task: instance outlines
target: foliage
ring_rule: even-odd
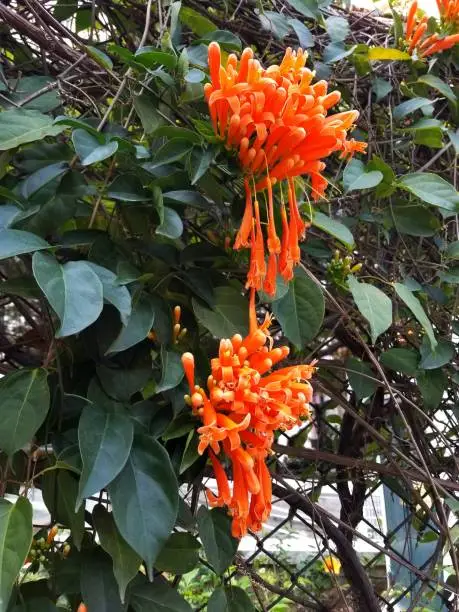
[[[298,181],[301,214],[311,225],[302,248],[302,263],[289,286],[279,279],[275,298],[258,292],[259,315],[274,313],[273,339],[291,343],[291,364],[318,359],[313,406],[318,448],[304,447],[310,426],[291,435],[270,463],[275,495],[290,506],[290,519],[298,512],[343,565],[337,587],[350,586],[359,610],[376,609],[376,593],[394,604],[405,595],[402,587],[383,593],[368,579],[367,565],[352,549],[352,535],[362,517],[364,499],[381,483],[406,502],[415,539],[436,541],[432,569],[448,551],[453,566],[447,583],[422,566],[415,578],[424,580],[418,605],[456,589],[459,567],[451,527],[459,510],[455,457],[458,432],[457,307],[459,268],[457,157],[459,150],[457,79],[458,45],[424,61],[403,48],[402,16],[395,10],[381,17],[312,0],[245,2],[153,2],[57,0],[14,1],[0,5],[2,66],[0,76],[0,387],[1,421],[0,612],[76,610],[83,599],[91,612],[210,609],[270,606],[279,612],[318,602],[332,610],[333,578],[322,571],[320,558],[305,567],[270,568],[239,553],[225,511],[207,508],[201,492],[210,473],[206,458],[197,454],[197,423],[183,399],[187,391],[179,355],[188,350],[196,356],[199,380],[206,380],[209,360],[217,354],[218,339],[248,332],[246,291],[247,253],[231,249],[243,212],[244,185],[236,160],[215,135],[202,92],[207,79],[207,44],[217,40],[226,54],[250,45],[265,64],[278,61],[287,45],[309,48],[309,66],[341,92],[340,111],[355,107],[361,112],[355,137],[369,143],[368,156],[344,162],[332,155],[325,171],[330,184],[325,198],[311,206],[308,182]],[[39,489],[59,535],[45,529],[31,537],[37,522],[26,494]],[[341,504],[339,530],[317,500],[324,485],[336,487]],[[401,560],[387,536],[381,552]],[[294,490],[285,477],[298,479],[302,488]]]

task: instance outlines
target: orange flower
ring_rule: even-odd
[[[234,54],[229,55],[226,66],[222,66],[219,44],[213,42],[209,45],[208,58],[211,82],[205,85],[205,92],[215,133],[225,142],[227,148],[236,151],[245,176],[246,208],[233,248],[251,247],[251,252],[247,288],[263,289],[272,296],[275,292],[277,272],[289,281],[300,256],[298,241],[304,238],[306,226],[299,213],[296,199],[294,178],[301,175],[310,176],[311,196],[315,201],[323,196],[328,183],[322,175],[325,165],[321,160],[335,151],[344,151],[349,158],[356,152],[364,152],[366,144],[359,142],[357,147],[346,140],[347,134],[358,117],[358,111],[353,111],[327,116],[329,110],[340,101],[341,95],[337,90],[327,94],[328,83],[322,81],[312,84],[314,73],[305,66],[307,55],[301,48],[295,52],[288,48],[281,63],[264,69],[248,47],[244,50],[239,61]],[[290,217],[282,203],[282,238],[277,235],[273,194],[273,186],[286,181]],[[260,208],[257,192],[266,191],[265,207]],[[284,194],[281,185],[280,196],[283,201]],[[288,239],[284,236],[288,226]],[[266,266],[266,250],[269,258]],[[266,223],[266,233],[262,228]]]
[[[451,48],[455,45],[459,43],[459,34],[457,31],[459,24],[459,0],[437,0],[437,1],[444,32],[448,35],[441,37],[437,31],[425,37],[428,27],[428,17],[417,18],[418,5],[416,0],[411,3],[408,13],[405,34],[405,42],[408,48],[408,53],[412,54],[416,52],[417,56],[422,59]]]
[[[260,326],[257,321],[255,307],[255,290],[251,288],[249,313],[250,323],[250,333],[244,338],[237,333],[232,339],[221,339],[218,356],[211,360],[211,373],[207,382],[207,390],[195,384],[194,358],[191,353],[182,354],[182,362],[190,389],[190,396],[185,396],[195,415],[201,419],[203,425],[197,429],[200,437],[198,451],[201,455],[208,450],[217,483],[218,493],[207,491],[210,506],[228,506],[233,519],[232,532],[235,537],[241,537],[250,529],[258,531],[269,516],[271,509],[271,478],[265,462],[274,439],[274,430],[288,430],[309,416],[309,403],[312,397],[312,387],[308,381],[315,370],[314,365],[295,365],[272,371],[274,367],[288,356],[289,350],[287,346],[273,348],[268,329],[272,320],[268,315]],[[232,492],[224,465],[217,456],[224,455],[232,470]]]

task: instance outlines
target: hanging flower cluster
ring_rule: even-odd
[[[251,289],[250,301],[250,334],[244,338],[237,333],[232,339],[221,339],[218,357],[211,360],[211,373],[207,382],[207,390],[195,384],[195,363],[192,353],[183,353],[182,362],[190,389],[190,395],[186,399],[192,407],[193,413],[201,419],[203,425],[197,429],[200,438],[198,451],[201,455],[208,449],[218,487],[217,496],[211,490],[206,491],[210,506],[228,506],[232,518],[232,535],[240,539],[248,530],[259,531],[271,512],[271,478],[266,462],[274,437],[274,430],[288,430],[309,416],[309,403],[312,397],[312,388],[308,381],[315,370],[314,365],[296,365],[271,371],[273,367],[287,357],[289,350],[287,346],[273,348],[268,329],[271,321],[269,314],[260,327],[257,322],[255,308],[255,290]],[[227,472],[231,466],[233,485],[231,490]]]
[[[205,92],[215,133],[223,140],[228,148],[236,151],[245,176],[246,207],[234,248],[251,247],[251,256],[246,288],[264,289],[270,296],[275,293],[277,273],[288,282],[293,276],[293,267],[300,262],[299,240],[304,238],[307,224],[301,219],[296,198],[294,178],[303,174],[310,178],[312,199],[317,200],[323,196],[328,183],[321,173],[325,167],[323,160],[335,151],[341,151],[343,158],[365,150],[367,144],[347,139],[347,134],[358,117],[358,112],[354,110],[338,113],[327,117],[328,111],[340,101],[340,91],[327,92],[328,84],[323,80],[313,84],[314,72],[305,67],[308,54],[300,48],[296,52],[288,48],[280,65],[272,65],[264,69],[248,47],[244,50],[239,61],[234,53],[229,55],[225,66],[222,66],[220,48],[216,42],[209,44],[208,59],[211,82],[205,85]],[[274,219],[273,185],[284,180],[284,189],[280,189],[282,235],[278,236]],[[257,193],[267,190],[266,210],[260,210]],[[266,218],[266,244],[262,227]],[[268,251],[268,263],[265,259],[265,243]],[[284,201],[288,200],[288,214]]]
[[[451,28],[453,34],[459,30],[459,0],[437,0],[437,4],[441,20],[446,26]]]
[[[420,20],[417,16],[418,5],[416,0],[414,0],[410,6],[407,17],[405,36],[405,41],[408,48],[408,53],[413,54],[415,51],[420,58],[425,58],[437,53],[441,53],[459,43],[459,33],[450,34],[442,37],[438,32],[426,36],[429,18],[425,15]],[[459,23],[459,0],[437,0],[442,20],[445,24]]]

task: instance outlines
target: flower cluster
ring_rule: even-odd
[[[452,30],[452,34],[459,30],[459,0],[437,0],[437,4],[440,16],[443,23]]]
[[[296,365],[272,371],[272,368],[287,357],[290,349],[286,346],[274,348],[269,334],[270,316],[266,317],[263,325],[258,325],[255,309],[255,292],[252,288],[250,299],[250,334],[244,338],[237,333],[232,339],[221,339],[218,357],[211,360],[211,373],[207,382],[207,391],[195,383],[195,363],[192,353],[183,353],[182,362],[190,389],[190,396],[186,397],[194,413],[202,422],[202,426],[197,429],[200,437],[198,451],[201,455],[208,449],[218,487],[217,495],[208,489],[207,495],[210,506],[228,506],[232,518],[232,533],[234,537],[241,538],[248,530],[259,531],[270,514],[271,506],[271,480],[266,461],[274,439],[274,430],[287,430],[309,416],[309,403],[312,397],[312,388],[308,381],[315,370],[314,365]],[[223,457],[225,462],[232,471],[233,486],[231,490],[226,470],[219,456]]]
[[[425,58],[437,53],[441,53],[459,43],[459,33],[455,33],[441,37],[437,32],[426,36],[429,18],[425,15],[419,19],[417,15],[418,5],[416,0],[414,0],[410,6],[407,17],[405,36],[405,41],[408,48],[408,53],[412,54],[415,52],[421,58]],[[459,7],[459,0],[437,0],[442,20],[445,24],[449,24],[458,23]]]
[[[367,144],[347,139],[347,134],[358,117],[358,112],[354,110],[338,113],[327,117],[328,111],[340,101],[340,91],[327,92],[328,84],[323,80],[313,84],[314,72],[305,67],[308,54],[300,48],[296,52],[288,48],[281,63],[264,69],[248,47],[244,50],[239,61],[233,53],[222,67],[219,45],[214,42],[209,45],[208,58],[211,82],[205,85],[205,93],[215,133],[223,140],[228,148],[236,151],[245,176],[246,207],[234,248],[251,247],[251,254],[247,288],[264,289],[270,296],[275,293],[277,273],[288,282],[293,276],[293,269],[300,259],[299,240],[304,238],[306,226],[298,210],[294,178],[304,174],[310,178],[312,198],[316,200],[323,196],[328,183],[321,173],[325,167],[323,160],[335,151],[341,151],[344,158],[365,150]],[[273,197],[273,186],[283,181],[284,189],[280,188],[282,236],[278,237],[275,221]],[[257,193],[267,190],[266,208],[261,211]],[[262,228],[265,218],[268,262],[265,261],[265,239]],[[284,203],[287,199],[289,208],[288,214]]]

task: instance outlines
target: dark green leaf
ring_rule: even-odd
[[[121,600],[112,568],[112,564],[109,557],[99,549],[85,553],[81,567],[81,594],[89,612],[124,612],[126,608],[121,602]]]
[[[395,206],[392,209],[396,228],[401,233],[413,236],[423,236],[427,237],[435,235],[441,227],[441,223],[433,213],[424,206],[412,203],[406,203],[406,204]]]
[[[319,3],[315,0],[287,0],[289,5],[297,11],[306,17],[311,19],[315,19],[320,16]]]
[[[8,98],[17,103],[21,102],[21,107],[28,110],[34,110],[46,113],[55,109],[61,104],[56,81],[52,77],[41,75],[23,76],[19,81],[14,83],[14,91],[8,92]],[[45,88],[53,83],[54,88],[43,92],[42,94],[38,95],[28,102],[24,103],[23,100]]]
[[[199,531],[199,535],[204,547],[207,559],[217,574],[222,575],[232,562],[238,547],[239,541],[231,536],[231,519],[223,509],[217,508],[210,510],[201,505],[197,517]]]
[[[380,359],[381,364],[385,367],[410,376],[414,376],[418,370],[419,356],[418,352],[414,349],[402,348],[391,348],[381,354]]]
[[[85,49],[88,55],[98,64],[104,68],[108,70],[113,70],[113,62],[103,51],[96,47],[88,45]]]
[[[228,51],[242,51],[242,44],[240,38],[232,32],[225,30],[215,30],[208,33],[201,38],[201,40],[208,43],[214,41],[219,43],[222,47]]]
[[[183,474],[183,473],[201,457],[198,452],[199,437],[195,430],[191,430],[188,435],[179,470],[179,475]]]
[[[62,266],[52,255],[36,252],[33,257],[32,262],[34,276],[38,284],[61,321],[61,326],[55,336],[62,337],[78,333],[93,323],[99,316],[103,307],[103,286],[97,275],[85,261],[68,262]]]
[[[5,499],[0,499],[0,612],[6,612],[14,583],[25,561],[31,545],[33,535],[32,514],[32,507],[28,499],[24,497],[19,497],[14,505]]]
[[[215,156],[215,150],[212,148],[202,149],[198,148],[194,148],[191,152],[189,163],[189,172],[191,184],[194,185],[203,176],[210,166]]]
[[[452,342],[445,340],[440,340],[433,351],[429,342],[422,342],[420,349],[421,357],[420,368],[427,370],[431,370],[439,368],[448,363],[453,359],[455,352],[455,348]]]
[[[47,381],[47,372],[43,369],[28,370],[23,369],[11,373],[0,379],[0,401],[2,416],[0,423],[0,449],[10,456],[29,442],[44,421],[49,409],[50,396]]]
[[[192,299],[193,310],[200,323],[214,336],[218,338],[231,338],[235,333],[239,333],[244,336],[248,333],[247,301],[238,290],[230,286],[222,286],[215,288],[214,297],[214,305],[213,310],[201,305],[196,299]]]
[[[307,275],[301,268],[297,268],[294,279],[290,282],[287,294],[281,299],[272,303],[272,309],[281,326],[286,337],[298,348],[303,348],[305,344],[314,338],[319,331],[323,321],[325,308],[323,294],[321,290]]]
[[[154,47],[141,47],[135,54],[134,58],[137,63],[149,68],[153,68],[162,65],[172,71],[175,70],[177,63],[177,57],[173,54],[158,50]]]
[[[141,181],[134,175],[123,174],[119,176],[109,185],[107,195],[111,198],[126,202],[136,202],[145,201],[151,199],[151,194],[143,188]]]
[[[31,233],[19,230],[9,229],[2,229],[0,232],[0,259],[3,259],[48,248],[51,246],[41,238]]]
[[[26,199],[30,199],[34,194],[57,178],[61,176],[69,170],[69,167],[66,162],[58,162],[48,166],[42,167],[29,176],[21,185],[21,195]]]
[[[122,603],[124,600],[127,586],[137,574],[139,570],[142,559],[128,544],[122,537],[117,528],[112,515],[100,503],[94,509],[92,514],[96,530],[99,537],[102,548],[111,556],[113,563],[113,572],[119,588],[119,593]]]
[[[346,362],[346,370],[349,380],[349,382],[355,394],[358,401],[372,396],[375,392],[377,388],[377,384],[374,379],[375,377],[373,372],[368,364],[354,357],[349,357]]]
[[[375,193],[377,197],[386,197],[390,195],[394,192],[396,183],[395,180],[395,174],[390,165],[386,163],[383,159],[375,155],[373,155],[371,160],[367,163],[367,170],[372,171],[376,170],[382,172],[383,176],[383,179],[375,189]]]
[[[437,341],[430,321],[417,297],[404,285],[400,283],[395,283],[394,286],[395,290],[398,295],[410,310],[426,332],[430,341],[433,350],[437,345]]]
[[[459,240],[448,244],[448,245],[444,252],[445,257],[449,258],[450,259],[459,259]]]
[[[180,21],[191,29],[196,35],[201,37],[206,35],[210,32],[217,30],[217,28],[212,21],[197,11],[182,4],[179,15]]]
[[[164,119],[159,112],[157,106],[157,101],[147,93],[143,93],[142,95],[134,96],[133,101],[134,107],[142,124],[142,126],[146,134],[150,134],[156,130],[160,126],[164,123]]]
[[[128,415],[122,407],[114,403],[110,406],[96,404],[85,407],[80,418],[78,432],[79,444],[83,467],[79,484],[79,491],[76,506],[77,511],[84,499],[93,495],[103,489],[120,473],[127,461],[132,444],[134,431],[132,422]]]
[[[291,26],[287,17],[280,13],[273,11],[264,11],[258,16],[261,22],[262,28],[273,34],[277,39],[282,40],[289,35],[290,30]]]
[[[177,190],[175,191],[170,191],[163,193],[164,199],[176,203],[203,209],[207,209],[209,205],[207,201],[198,191],[186,190]]]
[[[122,327],[120,333],[108,349],[106,353],[113,353],[123,351],[140,342],[145,339],[152,328],[155,317],[155,312],[151,301],[146,295],[141,294],[132,306],[132,311],[126,325]]]
[[[168,207],[163,207],[163,219],[160,225],[156,229],[156,234],[162,235],[169,238],[173,239],[177,239],[182,235],[183,231],[183,224],[181,219],[177,212],[173,209]]]
[[[458,102],[455,94],[452,88],[440,78],[430,73],[418,77],[418,82],[421,82],[438,91],[454,104]]]
[[[399,186],[409,191],[427,203],[449,210],[454,211],[459,211],[459,194],[455,188],[448,182],[438,175],[431,173],[422,173],[418,172],[402,176],[398,180]]]
[[[0,151],[14,148],[26,143],[32,142],[43,138],[50,135],[56,135],[61,132],[63,128],[59,125],[55,125],[52,118],[37,111],[14,109],[5,111],[0,113]]]
[[[168,538],[175,523],[178,509],[178,484],[168,454],[158,442],[147,436],[138,436],[134,440],[130,456],[123,470],[109,486],[109,490],[115,521],[122,536],[146,562],[149,573],[158,555]]]
[[[80,548],[84,533],[84,509],[83,505],[75,514],[75,508],[78,491],[78,481],[67,471],[60,469],[56,469],[44,475],[42,492],[44,501],[53,518],[65,526],[70,527],[75,545],[79,550]]]
[[[192,609],[185,599],[162,578],[159,578],[153,583],[140,582],[133,587],[131,591],[131,605],[136,612],[192,612]]]
[[[143,167],[149,172],[157,168],[181,159],[193,148],[193,144],[188,140],[180,138],[173,138],[160,147],[156,153],[152,161],[145,164]]]
[[[373,345],[379,335],[385,332],[392,324],[392,303],[389,297],[378,288],[367,283],[360,282],[351,274],[348,278],[348,283],[355,302],[362,315],[366,318],[370,325],[372,339]]]
[[[446,375],[442,369],[437,369],[433,370],[427,370],[417,375],[417,382],[422,398],[427,409],[433,409],[437,408],[441,401],[448,383],[448,380]]]
[[[242,588],[234,586],[221,586],[214,591],[208,603],[208,612],[255,612],[255,609],[248,595]]]
[[[112,156],[118,150],[118,142],[114,140],[105,144],[101,144],[97,138],[83,129],[75,129],[72,134],[72,140],[76,153],[80,158],[82,166],[87,166],[104,160]]]
[[[76,11],[78,7],[78,0],[57,0],[53,11],[53,15],[57,20],[62,21],[66,20],[72,16]]]
[[[173,533],[168,540],[158,556],[155,563],[155,567],[162,572],[168,572],[177,575],[185,574],[192,570],[199,563],[199,550],[201,546],[197,539],[192,535],[188,533]]]
[[[333,16],[325,19],[325,25],[327,33],[333,42],[341,42],[345,40],[349,34],[350,29],[348,21],[342,17]]]
[[[298,19],[288,19],[289,24],[293,29],[298,39],[299,43],[302,48],[310,48],[314,46],[314,40],[312,35],[309,29]]]
[[[160,127],[156,129],[153,135],[153,138],[166,137],[170,140],[186,140],[193,144],[200,145],[202,141],[200,135],[190,129],[177,126],[166,125]]]
[[[156,389],[156,393],[163,392],[174,388],[178,386],[183,378],[184,374],[180,355],[173,351],[167,350],[163,345],[161,349],[162,375],[161,380]]]
[[[376,98],[376,102],[380,101],[384,98],[392,91],[393,87],[390,81],[377,77],[372,82],[372,90],[374,93]]]

